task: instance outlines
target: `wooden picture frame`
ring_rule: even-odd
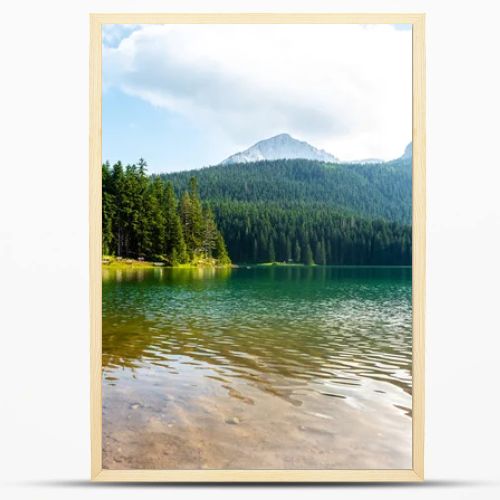
[[[282,14],[278,13],[260,14],[216,14],[185,13],[181,14],[90,14],[90,171],[90,298],[91,426],[91,478],[95,481],[220,482],[385,482],[423,481],[424,476],[424,330],[425,308],[425,51],[425,14],[333,14]],[[121,24],[331,24],[411,24],[413,28],[413,232],[413,280],[412,284],[413,318],[413,347],[412,370],[413,379],[412,468],[407,470],[110,470],[102,468],[102,401],[101,372],[102,368],[101,351],[102,346],[101,315],[101,153],[102,125],[101,99],[102,95],[101,76],[102,24]]]

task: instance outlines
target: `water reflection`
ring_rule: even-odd
[[[411,268],[336,268],[332,267],[290,268],[272,268],[242,269],[160,269],[115,271],[107,270],[103,274],[103,363],[105,384],[119,384],[124,368],[136,374],[142,368],[152,368],[173,382],[197,371],[195,386],[208,379],[225,389],[230,396],[248,404],[254,404],[254,389],[276,396],[300,407],[306,394],[313,392],[328,397],[352,397],[365,379],[389,383],[411,395]]]
[[[128,281],[133,282],[143,281],[146,277],[150,281],[163,281],[173,283],[182,283],[215,278],[219,280],[229,277],[234,268],[224,267],[219,268],[213,267],[187,268],[171,268],[159,266],[155,268],[148,268],[138,269],[133,267],[120,269],[105,267],[102,270],[102,277],[103,283]]]

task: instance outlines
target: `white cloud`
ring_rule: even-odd
[[[105,47],[117,47],[123,39],[130,35],[134,31],[138,30],[142,27],[140,25],[132,24],[105,24],[102,28],[102,42]]]
[[[117,47],[103,46],[104,85],[113,85],[152,104],[183,115],[197,125],[224,137],[224,145],[231,144],[234,152],[245,148],[259,140],[283,131],[325,149],[345,160],[368,157],[393,158],[400,155],[411,137],[411,32],[385,25],[146,25],[124,37]]]

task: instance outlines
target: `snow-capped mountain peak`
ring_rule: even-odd
[[[241,152],[231,155],[220,163],[222,164],[243,163],[247,163],[265,160],[290,159],[304,159],[328,162],[338,162],[337,158],[323,150],[318,149],[304,141],[297,140],[286,133],[284,133],[258,142],[249,148]]]

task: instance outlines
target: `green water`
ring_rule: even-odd
[[[253,465],[315,467],[320,462],[312,455],[324,452],[325,466],[369,467],[376,456],[388,456],[384,463],[400,467],[410,463],[411,419],[411,268],[268,267],[228,269],[158,269],[103,272],[103,402],[104,460],[108,467],[191,468],[239,465],[249,468]],[[251,437],[257,449],[242,462],[223,460],[231,454],[232,432]],[[308,428],[324,434],[307,456],[301,458],[300,443],[312,446],[316,435]],[[167,448],[179,450],[176,464],[164,460]],[[147,450],[140,447],[137,432],[154,443]],[[352,443],[360,445],[360,452],[348,461],[349,451]],[[218,456],[206,450],[216,442],[221,449]],[[388,439],[404,441],[404,447],[400,442],[388,443]]]

